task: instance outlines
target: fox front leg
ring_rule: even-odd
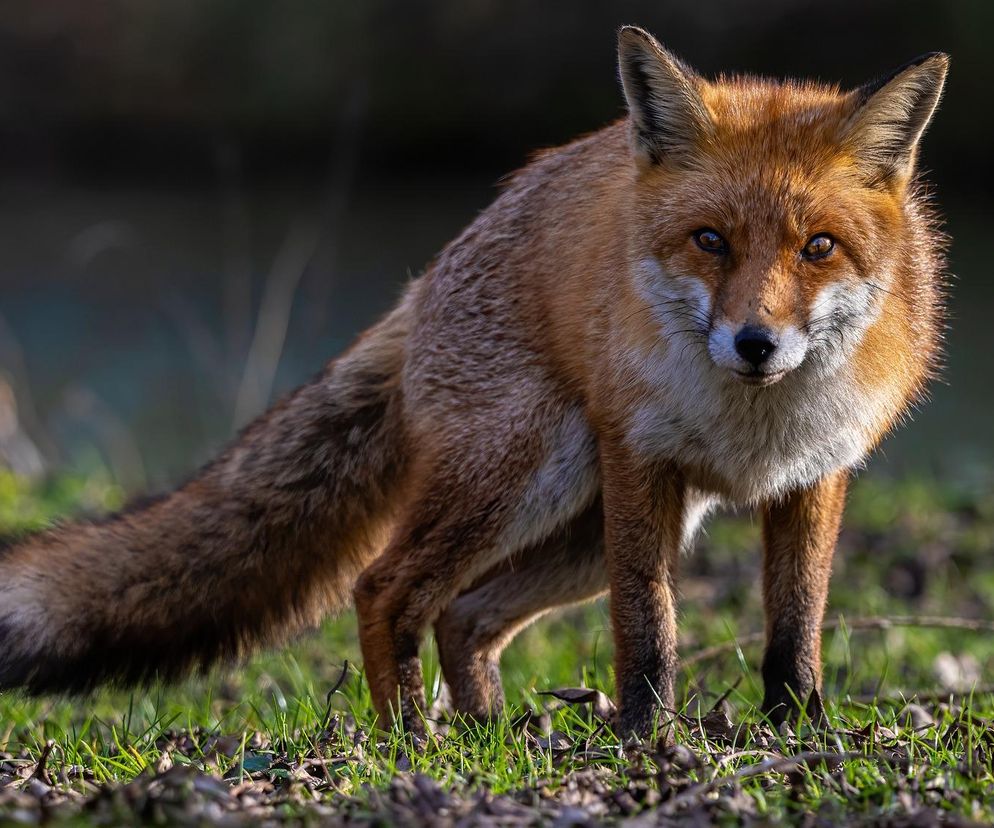
[[[651,734],[656,723],[664,723],[673,717],[675,672],[677,668],[675,586],[685,511],[687,489],[679,473],[667,466],[648,465],[632,456],[620,440],[602,440],[601,451],[605,521],[606,556],[610,586],[610,605],[616,655],[616,677],[619,706],[619,736],[643,738]]]
[[[808,488],[792,492],[780,500],[767,504],[764,510],[764,544],[763,587],[766,622],[766,648],[762,669],[765,689],[763,710],[776,725],[798,714],[797,701],[806,706],[811,717],[820,718],[824,715],[820,705],[821,677],[821,630],[831,571],[831,564],[843,510],[848,477],[847,472],[838,472]]]

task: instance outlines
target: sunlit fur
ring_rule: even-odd
[[[645,734],[657,709],[673,704],[677,562],[706,512],[720,501],[757,507],[764,521],[764,583],[768,644],[763,670],[770,713],[820,688],[819,629],[848,475],[922,393],[935,368],[942,320],[941,239],[913,173],[919,138],[940,96],[945,56],[922,58],[888,80],[855,91],[746,77],[703,80],[638,29],[620,32],[619,62],[631,116],[564,147],[539,154],[409,288],[395,310],[322,374],[252,424],[222,456],[173,494],[97,523],[64,525],[0,549],[0,684],[39,691],[87,689],[103,681],[142,681],[241,654],[312,624],[354,596],[367,678],[377,709],[419,731],[425,697],[417,649],[427,628],[436,624],[443,668],[460,712],[484,718],[503,703],[497,659],[514,632],[553,607],[611,592],[621,730]],[[757,376],[743,377],[733,337],[747,323],[768,327],[780,343]],[[728,246],[720,255],[698,248],[692,235],[705,226],[720,232]],[[812,262],[800,254],[813,234],[835,238],[833,254]]]

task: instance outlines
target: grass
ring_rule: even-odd
[[[606,606],[600,602],[552,617],[530,628],[511,645],[502,663],[509,704],[504,718],[488,727],[446,727],[420,750],[396,729],[377,731],[350,615],[334,620],[291,647],[177,686],[100,693],[86,699],[27,699],[17,694],[0,694],[0,819],[105,824],[138,821],[164,823],[251,819],[428,822],[437,818],[494,824],[615,819],[642,812],[655,822],[688,818],[725,823],[820,820],[874,824],[989,823],[994,821],[994,699],[982,680],[994,674],[994,634],[964,629],[934,629],[918,623],[870,630],[851,630],[845,620],[900,615],[994,619],[994,498],[987,491],[943,487],[925,481],[867,478],[854,486],[833,580],[829,618],[842,621],[825,635],[825,699],[832,728],[771,731],[755,708],[761,698],[758,646],[734,646],[735,638],[760,628],[758,528],[747,516],[718,518],[686,564],[680,617],[684,656],[691,657],[705,646],[732,641],[724,651],[688,666],[681,677],[679,747],[624,750],[602,715],[605,699],[590,693],[591,703],[568,703],[543,692],[581,686],[612,693],[611,643]],[[121,493],[106,477],[67,478],[34,486],[0,473],[0,532],[37,528],[62,513],[109,509],[121,503]],[[434,703],[443,685],[431,643],[424,650],[427,688]],[[918,705],[906,709],[906,696],[922,694]]]

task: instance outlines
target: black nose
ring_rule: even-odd
[[[734,342],[737,353],[754,367],[758,369],[769,357],[777,347],[772,332],[765,328],[752,326],[744,326],[736,336]]]

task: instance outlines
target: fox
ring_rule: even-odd
[[[850,479],[883,438],[922,400],[940,364],[945,294],[944,233],[916,166],[920,142],[942,95],[950,58],[935,51],[857,89],[744,75],[705,78],[638,27],[618,32],[618,63],[626,116],[561,148],[542,151],[504,183],[496,199],[407,286],[395,307],[318,375],[247,426],[227,449],[176,490],[106,517],[65,523],[6,542],[0,555],[0,688],[37,693],[85,693],[104,683],[131,685],[170,679],[279,644],[354,604],[366,679],[379,718],[425,736],[426,699],[419,648],[432,628],[453,708],[468,720],[485,721],[503,709],[500,654],[519,631],[553,609],[609,595],[619,734],[643,739],[675,708],[678,567],[706,517],[719,506],[749,509],[761,517],[765,637],[762,711],[776,724],[821,702],[821,634],[833,557]]]

